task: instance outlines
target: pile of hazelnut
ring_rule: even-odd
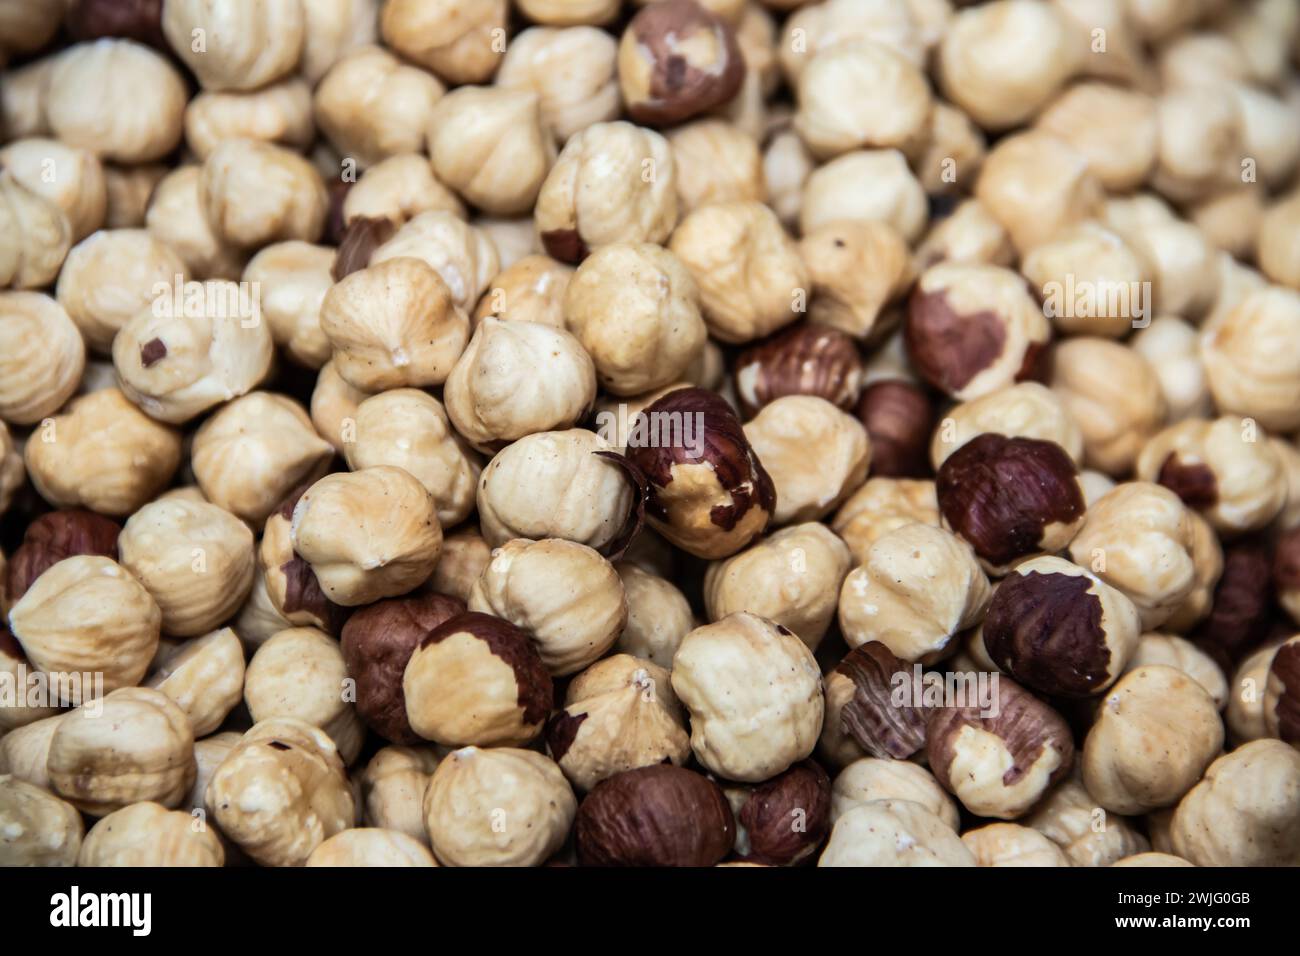
[[[522,866],[526,865],[1300,866],[1300,4],[1285,0],[0,0],[0,865]]]

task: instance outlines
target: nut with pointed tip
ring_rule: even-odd
[[[46,789],[6,773],[0,776],[0,824],[7,837],[0,845],[0,866],[72,866],[76,864],[83,840],[84,826],[81,815],[77,809]]]
[[[560,143],[595,123],[615,120],[621,112],[621,102],[617,79],[617,41],[607,32],[587,26],[564,29],[536,26],[524,30],[511,40],[497,71],[495,83],[503,88],[532,91],[539,96],[542,118]]]
[[[100,819],[85,836],[77,862],[83,867],[222,867],[225,861],[225,853],[219,838],[212,828],[195,826],[194,816],[184,810],[169,810],[157,802],[143,801],[117,810]]]
[[[627,622],[615,645],[619,652],[645,659],[667,670],[671,670],[674,655],[682,640],[697,624],[685,595],[670,581],[625,559],[615,566],[623,585],[628,609]]]
[[[498,43],[504,43],[509,11],[507,0],[392,0],[384,5],[380,20],[380,32],[385,43],[406,58],[435,73],[451,84],[483,83],[490,80],[501,58]]]
[[[830,839],[818,862],[818,867],[897,866],[937,866],[974,867],[975,859],[954,830],[924,806],[907,800],[887,799],[873,801],[856,806],[839,817],[832,829]]]
[[[1255,418],[1263,428],[1288,433],[1300,425],[1300,387],[1297,383],[1297,372],[1300,368],[1300,292],[1278,286],[1270,286],[1248,295],[1231,310],[1207,323],[1202,335],[1202,356],[1214,401],[1220,411]],[[1260,342],[1274,343],[1274,347],[1264,350],[1259,349]]]
[[[857,806],[881,800],[904,800],[921,805],[956,832],[960,830],[960,815],[955,801],[941,786],[930,771],[914,761],[863,757],[849,764],[834,778],[831,794],[831,815],[832,823]]]
[[[934,481],[883,477],[872,477],[843,504],[829,525],[848,545],[855,562],[864,562],[873,544],[882,536],[906,524],[917,523],[938,527],[940,523]]]
[[[231,139],[219,144],[203,163],[199,184],[201,202],[214,233],[219,240],[241,248],[259,247],[285,240],[317,241],[323,233],[328,205],[328,195],[320,175],[308,161],[297,153],[274,144],[245,139]]]
[[[454,213],[444,210],[435,210],[418,214],[399,227],[395,233],[376,248],[368,263],[373,267],[395,258],[412,257],[422,260],[442,278],[456,307],[466,313],[473,309],[500,267],[501,259],[494,241],[484,229],[468,223]]]
[[[439,762],[439,757],[432,747],[385,746],[370,759],[361,775],[361,791],[363,807],[363,822],[368,826],[402,832],[428,847],[429,839],[423,815],[423,797],[431,777]]]
[[[1222,711],[1229,701],[1230,695],[1227,678],[1220,666],[1210,654],[1185,638],[1173,635],[1150,632],[1142,635],[1128,665],[1129,672],[1144,665],[1164,665],[1183,672],[1201,686],[1215,703],[1216,710]]]
[[[245,667],[243,646],[237,634],[227,626],[186,642],[160,656],[143,686],[161,691],[178,705],[185,714],[197,739],[214,733],[241,701],[244,687]]]

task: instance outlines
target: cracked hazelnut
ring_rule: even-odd
[[[790,395],[810,395],[822,398],[842,409],[848,409],[858,397],[863,375],[863,361],[852,338],[835,328],[810,322],[800,322],[750,346],[738,358],[735,367],[736,393],[745,414],[750,417],[775,399]]]
[[[505,42],[508,8],[507,0],[435,0],[431,3],[424,0],[389,0],[383,7],[380,22],[380,32],[385,42],[404,57],[434,72],[449,83],[460,84],[486,82],[497,69],[502,50],[497,45]]]
[[[565,328],[565,302],[567,290],[574,273],[572,268],[545,255],[530,254],[503,269],[492,281],[489,289],[483,294],[471,318],[475,326],[490,317],[506,321],[527,321],[557,328]]]
[[[581,25],[567,28],[530,27],[513,38],[500,62],[495,81],[502,88],[532,91],[539,96],[542,119],[561,143],[592,124],[616,120],[621,110],[620,92],[617,81],[617,41],[603,30]]]
[[[0,292],[0,360],[0,418],[15,425],[34,424],[58,410],[76,390],[85,366],[85,346],[80,333],[61,305],[49,296],[30,292]]]
[[[331,357],[332,345],[320,328],[320,308],[325,295],[334,282],[331,272],[335,259],[335,249],[294,240],[267,246],[250,260],[243,273],[243,281],[253,283],[259,290],[261,311],[269,326],[274,342],[299,364],[315,369],[324,365]]]
[[[76,808],[43,788],[11,775],[0,775],[0,850],[0,866],[8,867],[29,866],[75,866],[83,843],[84,825],[80,814]]]
[[[955,635],[980,622],[991,595],[989,582],[969,545],[945,530],[925,524],[907,523],[881,536],[871,545],[861,565],[848,574],[841,589],[838,621],[850,648],[878,640],[902,660],[932,663],[956,651]]]
[[[1124,671],[1140,637],[1139,611],[1123,593],[1105,582],[1103,578],[1061,558],[1045,556],[1020,563],[995,591],[983,625],[983,646],[997,666],[1031,688],[1058,697],[1086,697],[1109,687]]]
[[[854,151],[832,160],[813,171],[805,181],[799,218],[800,233],[807,237],[827,224],[850,220],[880,221],[892,227],[909,243],[918,239],[927,223],[928,203],[924,190],[909,168],[905,156],[897,149]]]
[[[678,195],[683,212],[690,212],[707,205],[728,202],[764,202],[768,196],[758,141],[736,125],[721,119],[700,119],[678,127],[666,134],[671,145],[676,166]]]
[[[9,607],[13,606],[43,573],[56,563],[77,555],[96,555],[115,560],[121,527],[113,520],[86,510],[70,509],[53,511],[33,519],[24,532],[22,543],[11,555],[5,570],[4,586],[0,588]]]
[[[831,527],[848,545],[855,561],[863,562],[876,540],[899,527],[916,522],[939,527],[940,521],[934,482],[925,480],[896,479],[889,477],[872,477],[841,506],[831,522]]]
[[[957,805],[928,770],[916,763],[904,760],[869,758],[860,758],[847,765],[834,779],[831,792],[831,823],[860,805],[882,800],[902,800],[918,804],[937,817],[955,832],[959,830],[960,820]]]
[[[363,822],[367,825],[403,833],[428,847],[429,839],[423,816],[423,799],[429,780],[439,761],[438,755],[430,748],[418,747],[387,746],[379,750],[365,767],[361,777],[361,783],[364,812]]]
[[[838,819],[832,829],[830,839],[818,862],[818,867],[857,866],[975,866],[975,859],[954,830],[922,805],[907,800],[887,799],[864,803],[849,810]]]
[[[1294,746],[1300,747],[1300,636],[1293,636],[1278,647],[1269,664],[1263,704],[1264,723],[1270,735]]]
[[[222,867],[225,861],[225,854],[216,832],[206,827],[196,827],[194,818],[185,810],[169,810],[155,801],[142,801],[105,815],[86,833],[77,862],[83,867]]]
[[[682,640],[697,624],[688,601],[673,583],[625,559],[614,566],[623,584],[627,608],[627,621],[615,644],[617,652],[646,660],[666,670],[671,670],[673,657]]]
[[[768,781],[753,787],[731,787],[726,791],[736,822],[736,853],[746,860],[765,865],[782,866],[798,864],[818,849],[830,831],[830,779],[815,761],[807,760],[795,765]]]
[[[1300,350],[1296,347],[1300,318],[1300,293],[1279,287],[1269,287],[1249,295],[1218,321],[1207,322],[1202,335],[1202,356],[1214,401],[1221,412],[1243,415],[1258,420],[1259,424],[1270,430],[1286,432],[1300,426]]]
[[[1022,822],[1041,833],[1061,848],[1073,865],[1091,867],[1108,866],[1119,860],[1151,849],[1148,840],[1138,832],[1126,816],[1107,813],[1086,790],[1077,773],[1050,791]]]
[[[1128,665],[1129,672],[1144,665],[1163,665],[1181,671],[1200,685],[1215,703],[1217,710],[1223,710],[1229,698],[1229,688],[1223,672],[1213,658],[1206,652],[1182,637],[1151,632],[1142,635]]]
[[[809,314],[811,320],[839,329],[858,339],[870,341],[880,336],[881,311],[903,294],[916,275],[908,246],[894,227],[886,222],[844,219],[825,223],[806,233],[800,244],[800,250],[811,280]]]
[[[975,857],[978,867],[1067,867],[1072,865],[1060,848],[1041,833],[1028,827],[1007,823],[995,823],[962,833],[962,841]]]
[[[264,866],[301,866],[324,840],[355,825],[354,796],[334,744],[324,731],[294,719],[280,718],[257,723],[243,735],[213,773],[205,792],[205,808],[222,833],[257,863]]]
[[[712,866],[732,850],[736,829],[735,819],[723,791],[707,777],[678,767],[660,764],[623,772],[600,782],[578,808],[575,834],[579,860],[587,866]]]
[[[161,691],[179,706],[188,719],[196,737],[203,737],[216,731],[240,701],[244,686],[245,667],[243,647],[235,632],[227,626],[179,645],[172,651],[163,655],[142,686]]]
[[[214,234],[221,241],[240,247],[260,247],[276,241],[295,240],[314,242],[323,234],[328,197],[320,175],[308,161],[296,153],[273,144],[245,139],[224,140],[204,161],[199,183],[200,200]]]

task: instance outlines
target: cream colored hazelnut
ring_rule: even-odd
[[[710,204],[742,201],[763,202],[768,197],[758,142],[732,124],[720,119],[702,119],[678,127],[667,134],[676,166],[678,196],[682,212],[686,213]]]
[[[311,399],[310,411],[312,422],[318,434],[329,442],[337,452],[342,453],[346,444],[343,439],[345,430],[351,436],[357,408],[369,395],[351,385],[339,375],[335,362],[332,358],[321,368]]]
[[[1218,250],[1196,226],[1171,217],[1142,220],[1130,231],[1123,231],[1123,215],[1116,216],[1113,209],[1121,200],[1112,200],[1107,206],[1106,215],[1132,248],[1146,259],[1153,287],[1150,297],[1154,308],[1158,313],[1171,313],[1197,319],[1215,305],[1221,279],[1217,264]]]
[[[871,458],[870,439],[860,422],[824,399],[814,396],[792,395],[779,398],[768,404],[744,428],[744,432],[776,486],[777,501],[773,519],[776,524],[818,520],[834,510],[865,481]],[[818,449],[815,457],[807,454],[810,447]]]
[[[550,754],[573,785],[582,791],[589,791],[602,780],[624,771],[668,762],[680,766],[690,758],[691,750],[684,713],[672,690],[668,671],[646,660],[621,653],[596,663],[575,677],[567,693],[566,706],[548,721],[547,738]]]
[[[1009,267],[1015,263],[1016,254],[1006,229],[981,202],[975,199],[967,199],[962,202],[951,215],[937,222],[928,232],[918,247],[916,253],[918,268],[923,269],[942,261],[978,263]]]
[[[739,611],[747,611],[790,629],[815,651],[835,616],[840,587],[852,564],[848,547],[825,526],[814,522],[781,529],[728,559],[710,564],[704,579],[704,599],[710,620],[717,621]]]
[[[117,542],[122,565],[140,581],[161,609],[163,630],[171,636],[186,637],[204,634],[230,618],[244,602],[252,586],[254,567],[253,536],[248,527],[231,513],[213,504],[173,500],[149,502],[128,519]]]
[[[1168,421],[1175,422],[1208,414],[1212,407],[1204,364],[1201,357],[1200,337],[1197,329],[1189,323],[1174,316],[1158,316],[1147,327],[1139,330],[1130,341],[1132,349],[1147,360],[1157,377],[1168,408]]]
[[[531,91],[539,97],[542,120],[561,143],[594,123],[611,122],[619,117],[621,102],[616,72],[617,41],[606,32],[589,26],[578,26],[562,29],[538,26],[527,29],[511,40],[496,75],[496,85],[507,89]]]
[[[420,259],[437,272],[447,286],[456,307],[467,312],[472,310],[499,269],[499,258],[494,244],[487,234],[445,210],[419,214],[406,223],[394,235],[375,250],[370,259],[372,267],[399,257],[412,257]]]
[[[146,213],[155,187],[171,171],[170,167],[160,163],[138,166],[119,166],[108,164],[103,167],[105,206],[102,225],[108,229],[141,228],[146,225]]]
[[[972,867],[976,865],[975,857],[951,827],[920,804],[898,799],[869,801],[853,808],[838,819],[832,830],[830,839],[818,862],[818,867],[857,866],[915,866],[922,867],[951,866]]]
[[[465,519],[474,508],[474,499],[481,466],[478,457],[452,428],[442,404],[437,399],[418,389],[393,389],[365,399],[356,408],[350,439],[344,442],[343,450],[350,468],[357,470],[384,465],[404,469],[418,480],[435,500],[440,524],[450,527]],[[449,381],[447,398],[450,402],[451,386]]]
[[[674,658],[671,687],[691,714],[691,745],[697,759],[712,772],[731,780],[751,783],[768,779],[812,753],[822,728],[823,702],[819,670],[809,648],[786,628],[752,614],[741,612],[687,633]]]
[[[10,136],[16,138],[46,135],[51,132],[47,115],[47,104],[50,79],[54,69],[61,57],[61,53],[55,53],[6,71],[6,82],[0,90],[0,123]]]
[[[1300,243],[1296,239],[1300,217],[1300,192],[1290,198],[1285,198],[1269,207],[1261,219],[1256,239],[1260,267],[1267,276],[1276,283],[1295,289],[1300,289]]]
[[[1157,161],[1151,183],[1160,193],[1176,201],[1185,201],[1197,198],[1212,188],[1240,179],[1239,161],[1243,144],[1241,110],[1237,100],[1225,87],[1199,86],[1194,88],[1166,90],[1157,101],[1158,144]]]
[[[613,243],[661,243],[667,240],[678,220],[677,176],[671,146],[660,134],[624,122],[596,123],[569,138],[539,191],[534,214],[538,233],[548,255],[565,262],[578,263],[592,250]]]
[[[504,270],[526,257],[543,253],[542,245],[537,235],[530,211],[520,216],[494,216],[479,214],[472,219],[471,224],[485,235],[498,254],[498,268]]]
[[[79,241],[105,224],[108,196],[104,169],[95,154],[86,149],[69,146],[56,140],[43,138],[27,138],[13,141],[0,150],[0,163],[26,188],[56,205],[67,218],[74,241]]]
[[[528,254],[505,268],[495,277],[479,302],[472,317],[475,326],[487,317],[510,321],[526,321],[559,328],[565,328],[564,304],[568,286],[574,273],[572,268],[545,255]]]
[[[1149,322],[1153,305],[1147,293],[1149,268],[1143,256],[1115,233],[1095,223],[1085,223],[1066,230],[1026,252],[1019,269],[1042,300],[1045,312],[1059,331],[1067,335],[1092,335],[1119,338]]]
[[[188,272],[196,279],[238,279],[243,267],[244,252],[218,238],[209,223],[201,201],[199,185],[203,167],[196,165],[184,165],[170,172],[158,181],[149,198],[145,218],[146,227],[156,237],[172,248],[186,264]]]
[[[35,424],[59,409],[76,390],[86,364],[84,341],[76,326],[56,300],[44,294],[29,292],[0,292],[0,418],[17,425]]]
[[[508,7],[507,0],[435,0],[431,3],[420,0],[391,0],[383,5],[379,28],[385,43],[406,58],[436,73],[450,84],[480,83],[489,80],[496,71],[506,44]]]
[[[197,738],[214,732],[241,701],[245,672],[244,651],[238,635],[228,626],[182,644],[163,656],[142,686],[161,691],[181,708],[190,722]]]
[[[947,103],[935,100],[927,125],[918,144],[911,146],[909,155],[917,170],[919,178],[928,195],[956,195],[966,183],[975,181],[985,158],[987,146],[984,134],[962,110]]]
[[[243,280],[258,290],[262,314],[268,323],[275,344],[284,348],[295,361],[310,368],[320,368],[331,356],[333,347],[320,328],[319,315],[324,296],[334,282],[331,272],[335,259],[335,249],[295,240],[267,246],[250,260],[243,274]]]
[[[15,778],[46,790],[50,789],[47,765],[47,758],[51,741],[54,733],[65,714],[59,713],[12,730],[0,737],[0,774],[10,774]]]
[[[110,692],[101,699],[83,705],[60,721],[51,740],[47,764],[51,789],[87,814],[100,817],[139,801],[155,801],[169,808],[179,806],[193,784],[196,772],[193,731],[183,711],[165,694],[149,688],[127,687]]]
[[[1126,857],[1110,865],[1114,867],[1154,867],[1159,868],[1182,867],[1191,867],[1193,864],[1179,857],[1164,853],[1150,852]]]
[[[15,494],[22,486],[26,479],[25,465],[21,449],[15,442],[4,422],[0,420],[0,515],[4,514],[9,508]],[[3,606],[4,596],[0,589],[0,606]],[[0,556],[0,571],[3,571],[3,558]]]
[[[1021,822],[1041,833],[1060,847],[1075,866],[1097,867],[1110,865],[1118,860],[1150,849],[1150,844],[1124,816],[1107,813],[1088,792],[1077,775],[1056,786]]]
[[[556,762],[538,753],[506,747],[494,748],[464,747],[449,754],[434,772],[424,799],[424,814],[434,852],[442,864],[452,866],[537,866],[562,847],[576,814],[576,799]]]
[[[308,867],[436,867],[437,863],[428,848],[404,832],[365,827],[345,830],[326,840],[314,850],[304,865]]]
[[[872,546],[880,537],[902,526],[918,522],[938,528],[940,520],[934,482],[927,480],[900,479],[873,477],[850,496],[835,515],[830,526],[847,544],[855,562],[864,562]]]
[[[960,818],[956,804],[928,770],[914,762],[876,758],[861,758],[847,765],[835,778],[832,785],[831,821],[835,821],[860,805],[885,800],[903,800],[918,804],[937,817],[955,832],[959,829]]]
[[[782,128],[775,132],[767,142],[762,155],[762,169],[768,203],[787,227],[792,228],[798,224],[802,209],[804,185],[816,166],[816,161],[794,129]]]
[[[204,160],[223,142],[230,139],[247,139],[277,144],[295,149],[304,149],[311,145],[315,134],[313,120],[311,87],[300,78],[291,78],[252,92],[202,92],[187,104],[184,121],[187,146],[200,161]]]
[[[380,0],[303,0],[304,36],[299,71],[312,84],[318,83],[332,65],[352,50],[377,40]]]
[[[264,86],[292,72],[300,59],[306,27],[306,19],[302,3],[224,7],[211,5],[200,0],[170,0],[164,6],[162,28],[170,46],[198,78],[205,90],[251,90]]]
[[[1247,297],[1220,320],[1207,323],[1202,336],[1202,355],[1214,400],[1221,412],[1239,414],[1255,419],[1266,429],[1288,432],[1300,425],[1300,341],[1294,332],[1300,327],[1300,293],[1279,287],[1269,287]]]
[[[926,45],[916,13],[907,3],[898,4],[883,0],[828,0],[818,3],[806,3],[796,2],[771,3],[767,5],[778,9],[794,7],[783,28],[779,51],[781,66],[792,83],[796,82],[821,52],[841,45],[871,41],[890,48],[918,67],[924,65]]]
[[[989,582],[969,545],[943,529],[911,522],[883,535],[872,544],[862,564],[847,575],[840,594],[839,624],[851,648],[874,640],[885,644],[894,654],[907,661],[934,662],[957,650],[953,637],[980,621],[991,597]]]
[[[802,235],[808,235],[827,223],[848,219],[882,221],[892,226],[910,243],[916,241],[924,230],[928,217],[928,201],[923,188],[908,166],[905,156],[896,149],[854,151],[837,158],[814,170],[805,182],[799,219]]]
[[[437,754],[430,748],[418,747],[386,746],[374,755],[361,774],[363,821],[366,825],[402,833],[428,847],[429,839],[424,822],[422,804],[429,780],[439,761]]]
[[[13,173],[0,169],[0,286],[11,286],[20,289],[45,287],[54,281],[72,244],[72,231],[68,218],[55,203],[20,183]]]
[[[1173,817],[1172,838],[1174,851],[1197,866],[1293,866],[1300,860],[1300,752],[1278,740],[1255,740],[1213,761],[1203,779],[1181,800]]]
[[[994,823],[969,831],[961,835],[962,841],[975,857],[977,867],[1067,867],[1073,865],[1056,844],[1036,830],[1013,823]]]
[[[427,157],[417,153],[404,153],[387,157],[369,167],[347,193],[343,203],[343,219],[348,225],[359,219],[387,219],[398,226],[425,212],[447,212],[464,219],[466,211],[464,205],[452,190],[438,180]]]
[[[1117,478],[1132,468],[1143,445],[1165,423],[1166,407],[1159,381],[1150,364],[1135,351],[1112,341],[1091,337],[1080,337],[1060,343],[1056,349],[1051,386],[1067,412],[1083,433],[1085,464]]]
[[[1270,641],[1244,658],[1238,666],[1231,680],[1224,717],[1233,743],[1240,744],[1271,736],[1265,709],[1268,684],[1272,664],[1282,641]]]
[[[181,461],[181,437],[177,431],[146,416],[118,390],[110,388],[84,395],[70,402],[63,413],[47,420],[25,446],[25,460],[28,473],[40,495],[53,504],[65,507],[82,506],[107,515],[122,516],[131,514],[167,486]]]
[[[616,18],[620,9],[620,0],[517,0],[517,5],[523,14],[536,22],[554,26],[594,25],[598,26],[608,23]]]
[[[103,158],[130,164],[158,160],[172,151],[180,141],[187,94],[180,72],[166,59],[152,49],[128,40],[103,39],[74,46],[57,59],[50,73],[45,112],[54,135],[69,146],[85,148]]]
[[[690,605],[685,596],[672,582],[625,559],[615,566],[623,586],[627,607],[627,621],[615,645],[617,652],[646,660],[670,672],[676,651],[685,635],[697,626]]]
[[[473,586],[491,559],[492,548],[483,538],[476,526],[469,526],[445,535],[438,563],[427,585],[435,592],[452,596],[466,602]]]
[[[875,330],[883,309],[901,296],[916,276],[910,250],[900,234],[888,223],[865,220],[844,220],[826,223],[804,236],[799,247],[811,284],[808,311],[810,320],[837,328],[859,339],[867,339]]]
[[[636,395],[676,382],[699,356],[708,332],[698,304],[699,288],[690,271],[674,253],[648,243],[632,245],[619,243],[600,248],[576,270],[566,289],[563,307],[567,326],[589,355],[601,385],[617,395]]]
[[[46,790],[9,774],[0,776],[0,866],[8,867],[31,866],[75,866],[83,843],[84,825],[80,814],[75,807]]]
[[[991,432],[1011,437],[1020,437],[1052,442],[1061,447],[1076,463],[1082,460],[1084,447],[1083,435],[1057,395],[1038,382],[1021,382],[954,406],[941,421],[930,442],[930,459],[936,470],[957,450],[979,435]]]
[[[336,604],[355,606],[406,593],[427,579],[437,562],[442,536],[433,498],[415,478],[400,468],[379,466],[352,473],[327,475],[309,488],[294,507],[291,532],[294,551],[307,561],[329,600]]]
[[[529,322],[506,322],[493,318],[484,318],[446,381],[444,393],[449,417],[459,433],[480,450],[490,451],[532,433],[571,427],[585,417],[596,397],[596,368],[580,341],[565,330]],[[471,478],[471,486],[477,479],[477,472]]]
[[[224,865],[225,853],[217,834],[210,828],[196,824],[196,819],[184,810],[169,810],[157,802],[141,801],[112,812],[98,821],[85,836],[77,863],[84,867],[220,867]]]
[[[1225,33],[1197,30],[1174,35],[1161,45],[1157,55],[1160,82],[1163,87],[1171,90],[1196,87],[1217,86],[1227,83],[1248,81],[1250,72],[1244,50]],[[1145,4],[1133,4],[1139,8]]]
[[[355,825],[355,798],[334,744],[324,731],[297,720],[281,718],[258,723],[241,738],[213,773],[205,793],[205,809],[223,834],[262,866],[302,866],[316,848],[328,838]]]
[[[1266,210],[1266,196],[1253,184],[1243,184],[1238,187],[1227,189],[1201,200],[1187,210],[1191,224],[1196,227],[1211,246],[1244,260],[1253,258]]]
[[[320,175],[308,161],[296,153],[273,144],[249,139],[224,140],[212,151],[203,164],[199,185],[202,206],[215,235],[222,241],[241,247],[262,246],[276,241],[296,239],[314,243],[322,234],[328,205],[328,196]]]
[[[399,257],[384,260],[345,277],[328,291],[322,303],[320,315],[321,329],[334,345],[334,368],[350,386],[370,393],[400,387],[443,384],[468,340],[468,318],[454,300],[452,291],[440,275],[422,259]]]
[[[1131,191],[1142,185],[1154,168],[1160,143],[1156,101],[1146,93],[1098,82],[1084,82],[1069,88],[1052,102],[1037,119],[1036,126],[1060,139],[1086,157],[1091,172],[1108,191],[1120,193]],[[1100,116],[1107,117],[1103,124],[1095,120]]]
[[[1227,681],[1221,669],[1211,656],[1186,639],[1172,635],[1151,632],[1143,634],[1128,665],[1128,671],[1147,665],[1162,665],[1181,671],[1197,683],[1210,696],[1218,710],[1222,710],[1228,702],[1229,692]]]
[[[279,631],[295,626],[295,622],[290,620],[272,599],[268,591],[266,575],[260,565],[255,572],[254,583],[248,599],[240,610],[232,625],[246,644],[255,648]]]

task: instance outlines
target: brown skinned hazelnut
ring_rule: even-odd
[[[75,0],[68,13],[67,22],[70,34],[77,40],[90,40],[105,37],[117,37],[134,40],[165,51],[167,47],[161,26],[163,0]]]
[[[1300,622],[1300,528],[1293,528],[1278,538],[1273,556],[1272,579],[1279,602],[1295,622]]]
[[[1248,538],[1231,544],[1224,550],[1222,574],[1214,588],[1210,612],[1189,634],[1190,639],[1226,667],[1265,639],[1274,620],[1273,599],[1277,572],[1271,547],[1260,538]],[[1284,537],[1278,544],[1278,552],[1282,553],[1288,539]]]
[[[403,676],[409,659],[423,638],[444,622],[465,610],[464,603],[456,598],[436,593],[421,596],[388,599],[366,606],[352,615],[342,629],[341,649],[350,677],[356,681],[356,710],[361,719],[382,737],[394,743],[413,744],[422,740],[410,727],[403,688]]]
[[[750,346],[742,352],[735,365],[736,393],[746,417],[751,417],[771,401],[787,395],[811,395],[823,398],[842,409],[848,409],[860,391],[863,372],[862,358],[852,337],[834,328],[810,322],[801,322]]]
[[[1290,638],[1277,649],[1269,666],[1264,696],[1264,722],[1271,735],[1300,749],[1300,635]]]
[[[747,860],[768,865],[784,866],[801,862],[817,849],[829,833],[831,824],[831,782],[825,771],[814,761],[806,760],[752,789],[739,789],[729,793],[736,822],[736,851]]]
[[[867,385],[856,404],[855,413],[866,429],[871,442],[872,454],[870,475],[894,478],[922,478],[930,473],[927,448],[935,419],[935,408],[929,393],[923,387],[901,380],[883,380]]]
[[[18,601],[42,573],[56,563],[74,555],[99,555],[116,560],[120,525],[108,518],[80,508],[49,512],[33,520],[24,533],[22,544],[10,556],[6,571],[4,597],[10,607]]]
[[[579,807],[575,829],[579,861],[588,866],[710,866],[720,861],[734,846],[735,820],[724,793],[716,784],[699,774],[670,765],[657,765],[624,772],[599,783]]]
[[[871,641],[854,649],[834,668],[833,677],[846,679],[852,686],[852,694],[840,710],[840,720],[843,730],[868,754],[877,758],[907,759],[925,748],[929,710],[921,700],[898,704],[893,697],[898,674],[905,674],[910,682],[912,666],[894,655],[883,643]],[[827,676],[828,686],[834,678]]]

